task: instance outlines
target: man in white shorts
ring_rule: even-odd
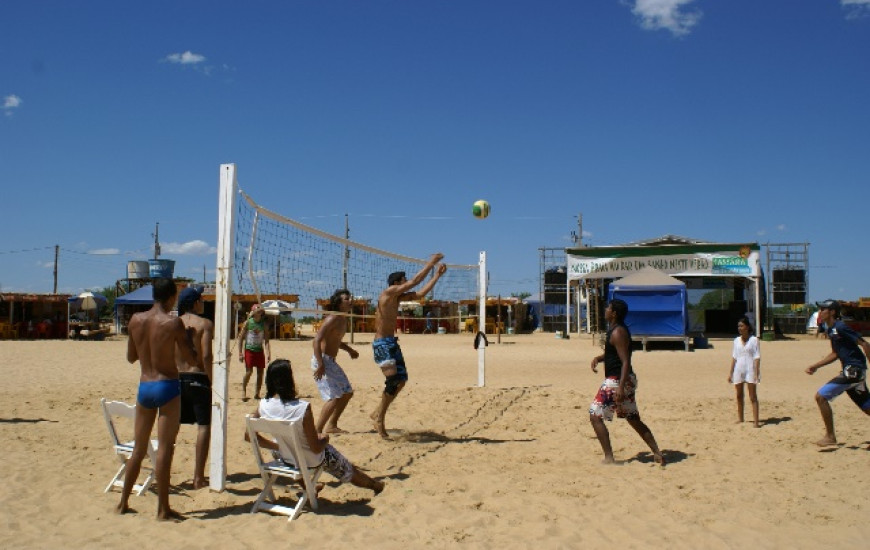
[[[340,348],[345,350],[353,360],[359,356],[358,352],[342,341],[347,329],[347,316],[333,314],[326,317],[317,332],[313,342],[313,353],[311,364],[313,375],[322,398],[325,402],[317,421],[316,428],[318,433],[348,433],[338,427],[338,421],[353,394],[353,389],[344,371],[336,362],[336,356]],[[335,292],[330,299],[328,310],[345,314],[351,311],[352,301],[350,292],[344,288]]]

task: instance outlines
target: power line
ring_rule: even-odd
[[[53,249],[55,247],[53,246],[37,247],[29,249],[25,249],[5,251],[0,251],[0,254],[12,254],[30,252],[45,250]]]

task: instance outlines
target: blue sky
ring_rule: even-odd
[[[353,240],[417,258],[442,250],[450,263],[476,263],[479,250],[487,250],[492,294],[538,290],[539,247],[567,247],[582,212],[585,245],[615,245],[670,234],[720,242],[810,243],[810,299],[870,296],[870,254],[866,250],[870,180],[870,0],[359,1],[286,2],[4,2],[0,8],[0,162],[4,228],[0,235],[0,291],[52,292],[54,245],[60,245],[58,291],[71,293],[112,284],[124,275],[128,261],[150,258],[155,223],[159,222],[162,257],[177,260],[176,275],[214,279],[219,164],[237,163],[240,188],[271,210],[339,235],[348,213]],[[491,201],[492,214],[485,222],[471,218],[471,204],[480,197]]]

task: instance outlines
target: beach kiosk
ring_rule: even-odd
[[[762,291],[764,284],[760,263],[760,246],[756,243],[717,243],[695,240],[674,235],[667,235],[655,239],[618,246],[567,248],[566,254],[568,284],[566,294],[566,305],[571,305],[574,295],[588,296],[586,332],[600,332],[604,329],[603,314],[610,287],[615,281],[651,268],[686,283],[687,288],[727,288],[742,296],[733,299],[721,313],[729,315],[747,315],[757,328],[761,326]],[[708,314],[709,321],[718,320]],[[566,332],[570,330],[570,323],[566,323]]]

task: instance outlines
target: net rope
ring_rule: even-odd
[[[371,323],[379,294],[387,285],[387,276],[392,272],[405,271],[409,280],[429,261],[382,250],[327,233],[274,212],[258,204],[243,191],[239,190],[241,200],[237,201],[233,263],[234,293],[255,295],[261,303],[264,296],[298,295],[295,313],[317,316],[325,312],[318,304],[329,298],[335,290],[347,287],[356,302],[369,304],[361,316],[358,312],[355,318]],[[433,329],[442,325],[450,332],[461,330],[461,320],[468,317],[462,302],[477,300],[479,289],[479,265],[446,264],[448,268],[427,298],[435,307],[430,309],[428,318]],[[399,319],[408,318],[415,309],[419,314],[421,309],[410,304],[403,304]]]

